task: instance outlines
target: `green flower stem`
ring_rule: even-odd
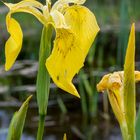
[[[131,138],[130,136],[129,140],[136,140],[136,137],[134,133],[132,136],[131,134]]]
[[[129,139],[127,140],[136,140],[136,138],[135,131],[133,134],[129,135]]]
[[[122,123],[124,124],[120,124],[120,126],[122,134],[123,140],[129,140],[128,133],[127,123]]]
[[[127,124],[125,121],[124,123],[120,124],[122,134],[123,140],[136,140],[136,137],[135,132],[130,134],[129,135]]]
[[[40,115],[39,120],[39,124],[37,136],[37,140],[42,140],[43,138],[44,129],[45,119],[45,115]]]
[[[52,27],[51,25],[47,25],[49,26],[43,28],[41,39],[40,48],[39,61],[39,65],[37,79],[37,85],[36,83],[37,91],[37,99],[39,110],[39,118],[40,116],[39,122],[39,126],[37,136],[37,140],[42,140],[44,128],[45,116],[47,113],[48,100],[49,96],[50,86],[50,77],[45,65],[46,60],[50,54],[51,50],[51,43],[52,31]]]

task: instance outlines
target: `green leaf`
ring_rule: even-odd
[[[136,140],[140,140],[140,107],[139,105],[138,117],[137,115],[136,126]]]
[[[135,26],[136,25],[132,24],[131,31],[129,36],[129,40],[127,49],[126,54],[124,68],[124,105],[125,115],[127,123],[128,129],[128,134],[131,140],[133,140],[135,136],[135,125],[136,109],[136,105],[135,85],[134,69],[135,67]]]
[[[27,111],[29,102],[32,97],[32,96],[33,95],[29,96],[25,102],[24,102],[17,113],[16,111],[11,121],[10,126],[8,132],[7,140],[20,140],[22,133],[25,121]]]
[[[37,91],[37,99],[39,110],[39,114],[42,115],[46,115],[48,102],[50,86],[50,77],[45,65],[46,60],[50,54],[51,50],[51,43],[52,31],[52,27],[53,26],[49,25],[48,26],[43,28],[41,39],[40,49],[39,60],[39,65],[37,79],[37,85],[36,83]]]
[[[127,43],[129,32],[128,26],[126,26],[130,24],[129,9],[129,3],[128,1],[130,0],[121,0],[120,3],[120,30],[118,36],[119,34],[118,38],[118,42],[117,53],[117,63],[119,66],[123,66],[121,65],[124,64],[124,60],[127,47]]]

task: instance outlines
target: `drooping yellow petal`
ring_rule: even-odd
[[[104,76],[103,77],[101,80],[97,85],[97,91],[99,92],[103,92],[109,88],[109,83],[108,85],[109,78],[111,74],[108,74]]]
[[[43,14],[43,5],[35,0],[24,0],[20,2],[15,4],[9,3],[4,3],[10,10],[6,17],[6,21],[7,29],[10,34],[10,36],[6,43],[5,48],[6,62],[5,66],[5,70],[9,70],[11,68],[15,61],[21,49],[22,45],[22,40],[23,36],[21,28],[19,24],[15,19],[11,17],[12,14],[18,12],[24,12],[29,13],[35,16],[42,24],[47,25],[47,19]],[[42,9],[42,13],[41,11]]]
[[[56,84],[57,86],[70,93],[76,95],[74,96],[78,96],[78,93],[74,86],[71,82],[72,77],[71,76],[72,72],[73,74],[73,70],[76,71],[75,65],[76,66],[80,67],[80,66],[77,60],[76,62],[75,59],[78,59],[78,57],[77,53],[80,54],[82,53],[80,49],[76,47],[74,51],[71,47],[72,42],[73,43],[75,43],[74,38],[75,38],[73,32],[72,34],[69,30],[63,29],[57,29],[57,35],[54,44],[54,48],[51,55],[46,62],[46,65],[49,72],[53,80]],[[70,58],[72,63],[70,65],[69,61]],[[73,52],[75,56],[75,57],[72,56]],[[79,63],[81,61],[80,59]]]
[[[5,69],[6,71],[10,69],[14,63],[21,49],[22,44],[22,40],[23,36],[22,31],[20,26],[16,20],[12,18],[11,17],[10,13],[9,13],[6,18],[6,21],[7,29],[10,34],[10,36],[5,45],[5,52],[6,60]]]
[[[73,84],[72,85],[72,80],[75,74],[79,72],[80,68],[84,65],[84,61],[87,54],[93,42],[95,37],[99,30],[94,14],[87,9],[87,8],[82,6],[74,5],[69,8],[65,11],[65,15],[64,15],[66,23],[70,28],[68,29],[60,28],[56,28],[56,38],[54,43],[54,47],[52,53],[46,62],[46,66],[53,80],[56,84],[57,86],[70,93],[76,96],[79,96],[77,91]]]
[[[70,7],[65,11],[65,18],[67,25],[71,27],[71,29],[76,35],[78,44],[79,44],[78,48],[82,49],[85,58],[96,36],[99,31],[100,30],[95,17],[93,13],[87,8],[83,6],[75,5]]]
[[[107,90],[109,99],[111,105],[113,110],[116,117],[119,122],[119,123],[123,123],[125,122],[124,111],[123,92],[122,94],[123,83],[122,76],[122,72],[113,72],[115,73],[105,75],[102,79],[97,85],[97,90],[102,92],[106,90]]]
[[[116,72],[104,75],[101,80],[97,85],[97,90],[100,92],[104,92],[102,91],[108,90],[119,89],[120,87],[123,88],[124,78],[124,71],[119,71],[117,72]],[[140,71],[136,71],[134,72],[135,76],[135,82],[139,82],[140,80]]]
[[[113,111],[117,119],[120,124],[124,123],[126,121],[124,115],[124,111],[123,113],[124,109],[122,105],[121,106],[122,102],[122,99],[120,99],[119,90],[118,91],[116,90],[115,92],[111,91],[108,91],[108,97]]]

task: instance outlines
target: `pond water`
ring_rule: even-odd
[[[121,140],[121,136],[120,131],[116,122],[117,121],[107,119],[100,114],[98,117],[94,118],[93,122],[90,122],[89,118],[86,117],[88,116],[82,116],[81,112],[77,111],[80,106],[75,109],[74,105],[71,109],[70,113],[65,114],[61,114],[59,108],[54,106],[49,108],[48,115],[45,120],[44,140],[62,140],[63,134],[67,132],[67,135],[68,139],[73,140]],[[32,107],[30,107],[27,114],[26,123],[24,128],[24,132],[22,138],[22,140],[35,140],[35,138],[37,131],[38,120],[37,109]],[[18,109],[14,108],[3,108],[5,109],[0,109],[0,129],[1,127],[0,134],[0,140],[5,140],[8,131],[8,127],[9,123],[14,111]],[[78,104],[76,105],[75,103],[76,107]]]
[[[91,116],[87,114],[82,116],[81,104],[80,100],[68,94],[61,93],[61,90],[57,90],[55,85],[51,83],[51,90],[49,103],[48,108],[48,114],[45,119],[44,140],[62,140],[64,132],[66,133],[69,140],[121,140],[121,135],[119,127],[109,105],[109,114],[103,112],[102,93],[99,97],[97,115],[95,116]],[[30,104],[28,111],[23,135],[22,136],[22,140],[35,140],[38,124],[38,111],[36,102],[35,87],[35,81],[37,69],[37,62],[33,61],[17,61],[12,70],[6,73],[4,72],[3,67],[0,67],[1,82],[0,91],[1,98],[0,101],[0,140],[5,140],[7,135],[9,124],[14,112],[18,110],[22,102],[31,94],[34,94]],[[58,102],[58,98],[61,98],[67,110],[67,113],[62,111],[60,106]]]

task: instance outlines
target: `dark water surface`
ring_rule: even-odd
[[[108,113],[104,113],[103,109],[102,96],[104,94],[99,94],[99,98],[97,111],[97,115],[91,116],[87,114],[86,115],[82,115],[81,105],[80,100],[67,93],[61,93],[64,92],[55,88],[57,87],[53,84],[51,84],[51,91],[49,100],[48,111],[47,115],[45,119],[44,140],[62,140],[64,133],[66,133],[68,140],[121,140],[121,133],[117,122],[112,111],[110,105],[108,108]],[[23,135],[22,136],[22,140],[35,140],[36,138],[38,123],[38,111],[36,102],[35,87],[37,67],[37,63],[33,61],[22,61],[21,63],[17,61],[12,70],[8,72],[4,72],[3,67],[0,67],[0,97],[1,95],[0,102],[0,140],[6,140],[6,136],[7,134],[10,121],[15,111],[17,111],[21,105],[21,104],[31,93],[33,96],[28,111]],[[65,105],[68,113],[64,113],[60,108],[61,108],[58,102],[58,98],[61,98]],[[106,72],[102,73],[98,72],[93,74],[101,74],[100,76]],[[137,100],[140,99],[138,95]],[[75,82],[76,84],[76,79]]]

